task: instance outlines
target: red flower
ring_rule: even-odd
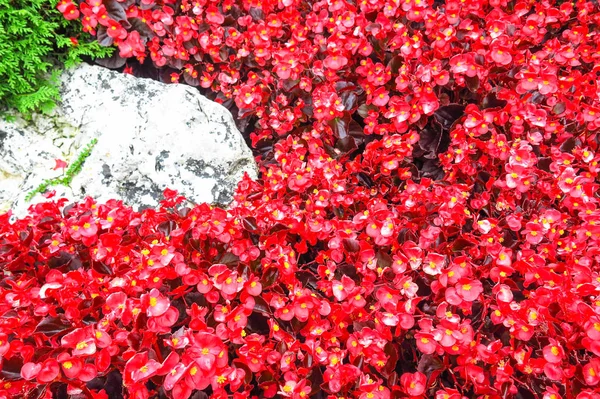
[[[345,299],[350,295],[354,293],[355,289],[355,284],[353,280],[346,276],[343,276],[341,281],[333,280],[332,283],[332,289],[334,297],[339,301],[343,301]]]
[[[466,301],[471,302],[477,299],[483,291],[483,287],[480,281],[476,280],[472,280],[462,279],[455,285],[457,295]]]
[[[436,352],[438,345],[434,338],[433,334],[423,333],[419,333],[415,335],[417,347],[422,353],[427,354],[432,354]]]
[[[126,40],[118,42],[119,51],[119,55],[124,58],[129,58],[135,56],[137,57],[145,55],[145,48],[140,35],[138,31],[133,31],[128,34]]]
[[[160,293],[157,289],[152,289],[149,294],[145,294],[141,296],[141,303],[145,310],[146,314],[150,317],[157,317],[162,315],[166,313],[169,308],[170,304],[168,299],[162,295]]]
[[[373,92],[373,98],[372,103],[377,106],[383,107],[387,104],[390,98],[389,96],[389,92],[382,87],[380,88],[379,88]]]
[[[125,365],[125,369],[124,380],[133,382],[134,384],[148,379],[155,375],[162,365],[153,359],[149,359],[147,351],[146,352],[138,353],[129,359]]]
[[[600,358],[594,358],[583,367],[583,374],[585,382],[589,386],[597,386],[600,381]]]
[[[425,375],[419,372],[414,373],[405,373],[401,376],[400,381],[405,391],[408,395],[413,397],[422,395],[425,392],[427,379]]]
[[[531,244],[539,244],[543,240],[544,236],[543,227],[536,223],[529,222],[526,224],[526,228],[523,232],[527,235],[527,241]]]
[[[60,367],[56,359],[51,358],[44,361],[41,365],[37,374],[37,381],[40,383],[48,383],[53,381],[59,376],[60,372]],[[23,367],[25,368],[25,364]]]
[[[491,59],[495,62],[501,65],[507,65],[511,63],[512,61],[512,57],[508,48],[500,46],[498,46],[493,48],[490,54]]]
[[[106,30],[107,35],[111,38],[113,39],[117,39],[121,40],[126,38],[127,36],[127,31],[123,28],[121,24],[111,19],[109,19],[107,23]]]
[[[435,253],[429,253],[424,260],[423,267],[423,271],[428,274],[433,276],[441,274],[443,268],[445,264],[445,256]]]
[[[563,349],[561,345],[554,339],[550,339],[550,344],[546,345],[543,349],[543,355],[545,360],[551,363],[561,363],[563,358],[565,354]]]
[[[217,7],[213,6],[209,6],[206,10],[206,20],[210,23],[218,25],[224,24],[223,23],[225,19],[224,16],[220,13]]]
[[[43,365],[35,363],[30,362],[26,363],[25,363],[21,369],[20,376],[26,380],[31,380],[37,377]]]
[[[323,60],[323,65],[327,68],[337,71],[339,70],[348,64],[348,59],[345,57],[341,55],[330,55]]]
[[[60,364],[62,370],[65,375],[69,378],[73,379],[78,377],[83,367],[83,363],[80,358],[73,357],[66,353],[61,353],[57,359]]]
[[[199,333],[193,337],[193,341],[194,346],[191,350],[190,354],[198,365],[200,369],[209,375],[213,375],[216,369],[214,368],[222,368],[227,364],[228,360],[227,352],[222,341],[213,334],[205,333]]]
[[[164,382],[163,386],[165,390],[169,391],[173,389],[176,383],[178,383],[185,374],[189,371],[190,365],[185,365],[181,363],[178,363],[172,367],[167,373]]]
[[[65,19],[70,20],[74,20],[79,18],[80,14],[80,13],[75,4],[71,3],[69,3],[64,7],[60,7],[59,5],[59,9],[64,8],[61,11],[65,18]]]
[[[96,343],[92,327],[86,327],[84,328],[79,328],[63,336],[61,340],[61,346],[68,348],[73,348],[72,352],[73,356],[92,355],[96,352]]]
[[[59,159],[55,159],[55,165],[54,170],[63,169],[67,168],[68,164],[64,161]]]

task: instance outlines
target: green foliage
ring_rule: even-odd
[[[15,109],[27,116],[36,111],[46,112],[52,109],[59,96],[57,81],[62,66],[68,68],[82,61],[82,57],[102,58],[110,55],[112,48],[102,47],[87,34],[81,34],[80,21],[67,21],[56,8],[57,0],[0,0],[0,112],[9,109]],[[77,38],[78,44],[73,44],[71,37]]]
[[[50,186],[63,185],[69,186],[71,184],[73,177],[80,172],[84,162],[89,156],[93,148],[97,143],[97,139],[93,139],[82,151],[75,160],[68,168],[62,177],[46,180],[35,189],[28,193],[25,199],[28,203],[37,193],[44,194]]]

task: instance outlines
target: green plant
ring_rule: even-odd
[[[26,116],[33,112],[39,111],[46,112],[51,110],[59,96],[57,81],[61,67],[68,68],[80,62],[82,57],[101,58],[110,55],[112,49],[103,47],[96,42],[89,41],[87,32],[82,35],[79,22],[66,20],[56,8],[57,0],[0,0],[0,83],[0,113],[14,108]]]
[[[85,147],[75,160],[68,168],[62,177],[58,177],[53,179],[47,179],[36,188],[28,193],[25,199],[28,203],[37,193],[43,194],[50,186],[63,185],[69,186],[71,184],[72,180],[80,171],[85,161],[89,156],[93,148],[97,143],[97,139],[92,139],[90,143]]]

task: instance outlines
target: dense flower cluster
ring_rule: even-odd
[[[461,101],[472,102],[481,108],[504,105],[496,121],[491,114],[472,113],[474,120],[464,127],[476,137],[495,133],[494,125],[502,125],[512,134],[540,143],[545,135],[565,133],[565,117],[594,130],[600,123],[596,84],[598,5],[593,2],[468,0],[362,0],[356,4],[343,0],[326,1],[288,0],[90,0],[82,1],[62,0],[58,7],[68,19],[80,18],[85,32],[97,35],[100,44],[118,46],[119,52],[111,61],[112,66],[123,65],[127,59],[162,68],[162,78],[174,82],[182,81],[219,92],[218,100],[234,107],[239,118],[253,118],[257,128],[252,135],[254,143],[314,128],[324,137],[333,133],[339,139],[355,129],[349,126],[352,117],[367,120],[366,134],[408,133],[416,126],[421,127],[442,106]],[[135,74],[140,65],[131,62],[127,70]]]
[[[101,43],[117,46],[129,73],[138,73],[151,62],[166,77],[218,91],[218,98],[251,127],[251,137],[262,167],[259,181],[242,180],[229,210],[202,205],[189,208],[175,192],[167,191],[161,209],[134,212],[116,201],[98,205],[91,200],[63,209],[63,202],[34,205],[30,216],[11,224],[8,215],[0,216],[0,264],[5,274],[0,289],[0,397],[64,397],[67,393],[86,398],[242,398],[251,397],[383,399],[413,397],[444,399],[487,398],[600,399],[600,213],[598,197],[600,98],[598,83],[600,11],[596,2],[446,0],[276,1],[66,0],[58,5],[66,18],[81,19],[85,31],[96,34]]]

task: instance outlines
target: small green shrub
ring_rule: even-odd
[[[59,96],[57,81],[61,68],[68,68],[80,62],[82,57],[101,58],[110,55],[112,48],[101,47],[97,42],[88,41],[88,34],[82,34],[79,21],[67,21],[56,8],[57,0],[0,0],[0,113],[4,113],[9,109],[15,109],[27,116],[36,111],[46,112],[51,110]]]

